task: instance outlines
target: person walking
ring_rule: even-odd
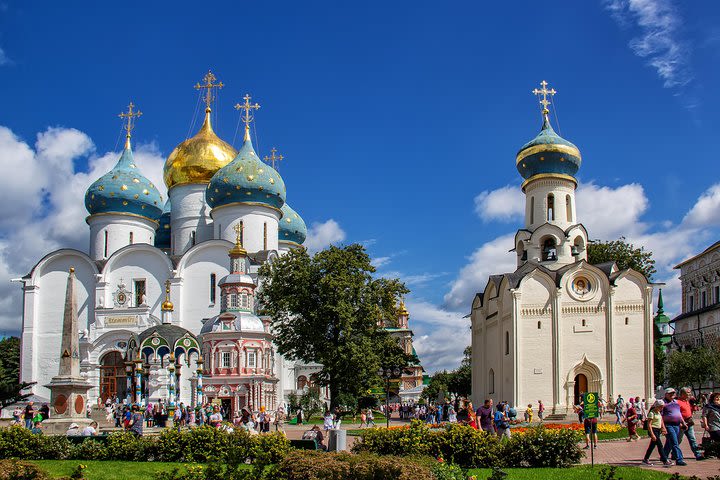
[[[640,439],[636,429],[639,422],[637,411],[635,405],[634,399],[630,398],[630,402],[625,415],[625,419],[627,426],[629,436],[627,440],[629,442]]]
[[[532,405],[528,404],[526,411],[525,409],[524,418],[526,423],[532,423],[533,418],[533,414]]]
[[[138,437],[143,436],[144,415],[140,411],[140,407],[136,404],[132,406],[132,410],[131,417],[128,428],[131,433]]]
[[[368,409],[367,412],[367,425],[369,428],[371,423],[373,428],[374,427],[377,426],[376,425],[374,421],[374,417],[372,409]]]
[[[542,401],[543,400],[538,400],[538,419],[539,417],[541,423],[543,422],[544,418],[545,407]]]
[[[359,428],[363,429],[363,425],[367,426],[365,427],[369,426],[367,423],[367,415],[365,409],[362,409],[361,411],[360,418],[361,420]]]
[[[615,405],[615,410],[616,420],[615,424],[620,425],[622,425],[623,412],[624,404],[624,399],[620,396],[622,395],[618,395],[618,397],[617,401]]]
[[[680,406],[676,400],[676,390],[672,388],[668,388],[665,392],[664,401],[665,404],[662,410],[663,421],[667,432],[664,450],[666,456],[672,456],[676,461],[676,465],[681,466],[687,465],[683,458],[682,452],[679,446],[679,440],[682,430],[687,428],[682,416]]]
[[[661,439],[661,435],[666,433],[666,429],[663,421],[662,410],[666,404],[662,401],[658,400],[651,406],[650,410],[647,414],[648,430],[650,441],[642,462],[644,465],[653,466],[649,459],[652,452],[656,447],[663,465],[668,466],[672,466],[673,462],[669,461],[664,450]]]
[[[704,459],[704,458],[698,447],[695,434],[693,414],[695,401],[691,396],[691,390],[687,386],[680,389],[678,397],[676,401],[680,405],[680,409],[683,420],[687,426],[686,430],[681,430],[678,440],[678,446],[682,443],[683,437],[687,437],[691,449],[695,457],[695,459],[699,461]]]
[[[493,426],[493,408],[492,410],[493,403],[492,399],[486,399],[483,405],[478,408],[476,414],[479,421],[479,425],[481,429],[489,434],[495,434],[495,430]]]
[[[282,406],[277,409],[274,422],[276,431],[280,431],[284,433],[284,424],[286,417],[285,412],[283,407]]]
[[[505,411],[505,404],[500,403],[497,407],[494,417],[494,421],[497,431],[497,435],[501,440],[504,436],[509,439],[511,435],[509,420]]]
[[[24,412],[24,416],[25,426],[28,430],[32,430],[33,426],[33,418],[35,414],[34,408],[33,406],[34,404],[31,400],[26,406]]]
[[[701,426],[706,431],[707,431],[711,439],[715,441],[720,441],[720,392],[713,392],[710,396],[702,412]]]

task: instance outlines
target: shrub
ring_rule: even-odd
[[[38,449],[40,436],[32,434],[29,430],[19,426],[12,426],[5,429],[0,429],[0,458],[5,459],[11,458],[30,459],[37,459],[36,453]]]
[[[372,453],[382,455],[397,455],[401,456],[412,455],[428,455],[432,453],[431,437],[429,428],[422,422],[418,421],[412,421],[410,428],[387,429],[379,428],[373,428],[364,430],[360,440],[356,441],[352,449],[353,453]]]
[[[503,445],[495,436],[468,426],[448,424],[443,432],[431,432],[430,436],[431,448],[431,454],[435,457],[439,457],[450,463],[466,468],[492,467],[502,463],[503,451]]]
[[[266,465],[279,463],[290,452],[290,442],[284,434],[278,432],[270,434],[256,436],[252,438],[252,446],[248,455],[253,463],[261,465]]]
[[[287,480],[328,480],[332,479],[363,480],[413,480],[434,478],[431,469],[411,460],[389,456],[384,457],[366,454],[354,455],[346,453],[329,453],[310,451],[292,451],[277,466],[273,478],[281,478]]]
[[[504,449],[502,467],[566,467],[578,463],[584,454],[578,445],[582,436],[580,432],[568,429],[550,430],[540,426],[520,435],[515,435],[508,441],[504,443]]]
[[[35,435],[36,439],[36,445],[33,457],[37,459],[58,460],[62,460],[68,458],[73,450],[73,446],[65,436],[45,436]]]
[[[143,449],[139,448],[139,438],[127,431],[112,432],[108,437],[107,442],[107,460],[114,460],[131,461],[134,460],[144,460]],[[88,440],[84,440],[83,444],[96,443]]]
[[[3,460],[0,460],[0,480],[49,480],[51,477],[38,467],[32,464],[20,461],[7,459]]]
[[[72,446],[70,451],[69,458],[80,460],[108,460],[108,450],[100,441],[87,440]]]
[[[230,444],[229,439],[229,434],[216,428],[208,426],[202,426],[191,430],[186,433],[180,434],[186,436],[184,443],[186,449],[185,461],[200,463],[206,463],[212,460],[217,460],[224,461],[227,456],[228,449]]]

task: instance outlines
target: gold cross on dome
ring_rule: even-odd
[[[552,88],[548,90],[547,87],[548,84],[544,79],[541,83],[541,89],[536,88],[531,92],[539,98],[541,94],[543,98],[538,101],[543,107],[543,113],[548,113],[548,107],[551,103],[548,99],[548,94],[551,99],[553,95],[557,93],[555,89]]]
[[[275,147],[274,146],[271,150],[271,156],[265,156],[263,160],[267,163],[270,163],[274,170],[275,168],[276,170],[276,162],[280,162],[284,159],[284,155],[276,155],[277,151]]]
[[[202,85],[198,83],[193,87],[198,90],[202,89],[206,89],[205,97],[206,109],[208,110],[210,109],[210,105],[214,99],[212,92],[214,88],[220,89],[224,87],[224,84],[221,82],[217,83],[213,83],[216,79],[215,75],[209,70],[202,80],[206,83]]]
[[[241,238],[242,240],[243,230],[243,226],[242,222],[237,222],[233,228],[234,231],[235,229],[236,235],[236,242],[237,246],[242,244]]]
[[[260,108],[260,105],[257,103],[253,104],[249,103],[251,98],[249,94],[246,94],[243,98],[245,102],[244,104],[236,104],[234,108],[237,110],[245,110],[242,114],[242,120],[245,124],[247,130],[249,128],[249,124],[253,121],[254,116],[252,114],[252,110],[256,110]]]
[[[121,112],[118,116],[125,121],[124,129],[126,130],[126,142],[125,147],[129,148],[130,144],[131,132],[135,126],[135,119],[142,115],[142,111],[133,111],[135,106],[131,100],[128,106],[128,113]]]

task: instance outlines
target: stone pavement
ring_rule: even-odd
[[[621,466],[642,466],[641,462],[649,443],[649,439],[642,439],[634,442],[620,441],[600,441],[594,455],[596,464],[607,464]],[[662,466],[656,449],[651,456],[649,460],[658,466],[642,467],[654,470],[663,471],[670,474],[677,472],[686,476],[696,475],[704,479],[709,476],[720,474],[720,460],[713,458],[696,462],[686,438],[681,445],[687,466],[675,466],[667,468]],[[591,463],[589,450],[585,450],[587,457],[581,462],[587,465]],[[701,439],[698,435],[698,444]]]

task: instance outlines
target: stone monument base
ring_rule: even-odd
[[[44,434],[49,435],[65,435],[69,427],[72,423],[76,423],[79,427],[81,431],[93,421],[91,418],[51,418],[42,422],[42,429]]]

